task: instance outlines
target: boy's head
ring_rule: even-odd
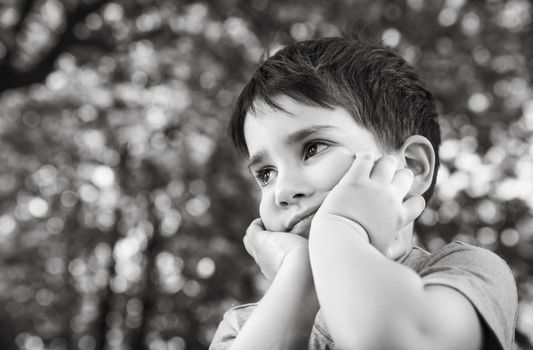
[[[268,186],[276,187],[290,169],[292,174],[306,180],[306,173],[298,174],[317,160],[304,156],[299,165],[295,159],[291,160],[297,168],[291,168],[286,164],[293,149],[282,147],[290,145],[280,136],[278,148],[274,145],[280,133],[297,134],[307,123],[311,130],[318,120],[330,125],[316,126],[317,133],[304,132],[310,139],[335,128],[343,128],[345,133],[350,129],[352,140],[344,139],[344,135],[329,135],[341,138],[342,149],[353,156],[358,151],[365,150],[385,154],[399,154],[406,166],[411,167],[415,174],[424,173],[423,183],[418,187],[427,201],[432,195],[438,167],[438,150],[440,143],[440,131],[433,97],[411,67],[398,55],[383,46],[350,39],[336,38],[327,38],[296,43],[281,50],[261,64],[238,98],[230,126],[233,139],[236,147],[251,157],[252,165],[251,170],[262,177],[261,182],[268,178],[266,186],[262,184],[263,202],[268,199]],[[332,157],[338,149],[332,153],[328,145],[338,142],[329,140],[323,143],[317,142],[311,144],[313,156]],[[288,208],[290,203],[276,198],[276,188],[271,188],[273,201]],[[304,190],[295,190],[294,198],[306,198]],[[329,175],[342,165],[329,164]],[[301,145],[293,144],[307,152],[304,141]],[[354,128],[345,125],[349,116]],[[285,223],[281,227],[287,230],[293,224]],[[328,155],[317,154],[327,148]]]

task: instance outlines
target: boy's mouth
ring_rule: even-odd
[[[292,218],[292,219],[289,223],[288,227],[287,232],[294,233],[303,236],[307,237],[309,233],[310,229],[311,222],[315,214],[319,207],[309,208],[311,209],[306,210]]]

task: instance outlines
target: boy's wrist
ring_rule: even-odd
[[[341,227],[349,230],[353,232],[358,235],[367,242],[371,242],[370,241],[368,234],[362,225],[352,220],[340,215],[327,213],[323,214],[317,214],[313,219],[311,226],[311,235],[315,231],[323,231],[330,232],[336,228]]]
[[[301,300],[313,304],[308,306],[318,308],[318,300],[316,294],[312,272],[310,262],[308,246],[295,249],[288,254],[284,260],[276,277],[284,275],[286,276],[290,275],[292,283],[291,290],[294,291],[295,289],[294,283],[300,283],[303,287],[304,292],[305,290],[305,296]]]
[[[309,251],[307,246],[295,249],[289,253],[288,253],[283,262],[278,273],[279,274],[283,269],[282,273],[286,273],[295,276],[294,282],[296,283],[299,282],[307,285],[308,289],[314,293],[314,285],[309,255]]]
[[[311,271],[309,255],[309,251],[307,246],[303,246],[294,249],[287,254],[284,259],[280,269],[296,270],[300,273],[310,272],[308,273],[311,274]]]

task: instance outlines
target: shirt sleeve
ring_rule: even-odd
[[[225,350],[230,348],[234,340],[253,311],[256,305],[254,302],[250,304],[240,305],[229,310],[225,313],[214,335],[210,345],[209,350]]]
[[[500,349],[504,350],[513,349],[517,312],[517,292],[515,280],[509,267],[501,258],[491,251],[459,242],[455,242],[434,253],[419,272],[425,285],[444,285],[459,291],[471,302],[484,324],[484,349]]]

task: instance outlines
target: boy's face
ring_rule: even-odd
[[[261,189],[260,215],[266,229],[270,231],[291,232],[308,237],[312,217],[329,193],[350,167],[356,155],[362,151],[372,153],[377,156],[383,154],[373,135],[366,129],[358,125],[347,111],[339,107],[332,110],[304,105],[286,96],[280,96],[274,100],[287,112],[264,108],[255,114],[248,114],[244,124],[244,133],[250,156],[250,169]]]

